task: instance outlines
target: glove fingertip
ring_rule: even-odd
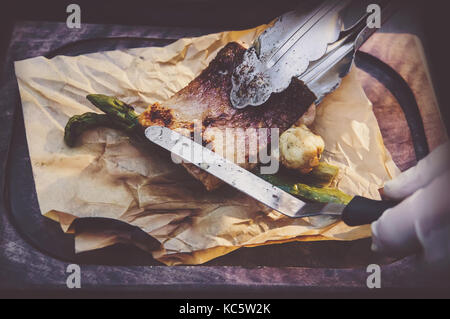
[[[371,250],[375,252],[379,252],[381,251],[379,242],[378,237],[377,225],[377,221],[376,221],[371,224],[372,239]]]
[[[382,195],[387,198],[394,199],[402,199],[404,195],[403,193],[404,189],[398,179],[394,179],[386,182],[383,187],[383,191]]]

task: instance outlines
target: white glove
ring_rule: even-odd
[[[404,256],[415,253],[422,253],[426,263],[439,265],[450,264],[450,171],[449,167],[450,157],[450,143],[447,142],[436,149],[425,158],[418,162],[416,166],[409,169],[394,179],[386,183],[384,187],[384,194],[388,197],[399,200],[404,199],[398,205],[385,211],[381,218],[372,224],[372,250],[392,256]]]

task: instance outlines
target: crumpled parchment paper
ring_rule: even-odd
[[[83,133],[79,147],[69,148],[63,142],[64,127],[71,116],[89,111],[100,112],[85,99],[86,94],[95,93],[113,95],[136,107],[141,113],[148,104],[163,101],[185,86],[207,66],[221,47],[230,41],[237,41],[248,47],[266,26],[249,30],[211,34],[197,38],[181,39],[168,46],[103,52],[72,57],[60,56],[50,59],[38,57],[16,62],[15,67],[22,103],[29,151],[39,204],[42,214],[59,222],[64,231],[72,232],[71,224],[76,218],[101,217],[116,219],[138,227],[159,241],[162,247],[152,251],[153,256],[167,265],[202,263],[241,247],[293,241],[328,240],[353,240],[370,236],[369,226],[349,227],[341,222],[321,227],[317,220],[291,219],[271,210],[229,186],[209,193],[180,166],[173,163],[167,154],[150,154],[131,145],[125,135],[112,129],[102,128]],[[316,119],[312,127],[325,141],[324,160],[341,167],[336,186],[345,192],[379,199],[378,189],[387,181],[399,173],[384,145],[372,107],[356,78],[356,71],[352,70],[340,87],[319,105]],[[104,247],[116,243],[130,240],[121,234],[99,232],[76,234],[75,247],[78,252]]]

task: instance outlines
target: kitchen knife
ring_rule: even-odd
[[[164,127],[156,126],[151,126],[145,129],[145,136],[152,142],[171,152],[180,158],[204,170],[269,207],[287,216],[297,218],[316,216],[320,215],[340,217],[348,226],[354,226],[368,224],[378,219],[384,211],[398,204],[392,201],[379,201],[356,196],[346,205],[333,203],[306,203],[255,175],[207,148],[195,142],[189,138],[177,132]]]

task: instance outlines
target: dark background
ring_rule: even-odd
[[[94,0],[87,1],[83,0],[48,0],[34,1],[14,0],[7,2],[3,0],[0,9],[0,66],[3,71],[5,56],[14,22],[20,20],[28,20],[55,21],[64,22],[67,18],[66,7],[71,3],[79,4],[81,8],[81,23],[141,25],[180,27],[197,27],[202,28],[213,27],[227,29],[235,29],[252,27],[271,20],[284,12],[292,9],[298,1],[292,0],[239,0],[166,0],[162,1],[146,0]],[[442,0],[412,0],[404,1],[404,11],[414,12],[401,22],[408,26],[410,30],[413,24],[418,31],[424,44],[442,113],[448,128],[449,122],[449,94],[448,81],[450,37],[448,1]]]

